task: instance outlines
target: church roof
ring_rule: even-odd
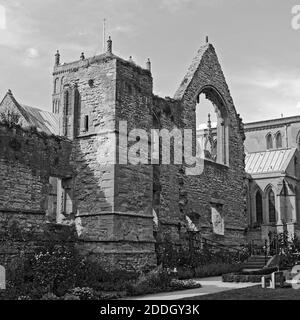
[[[42,131],[49,134],[53,134],[57,135],[59,134],[58,121],[58,117],[54,114],[37,108],[24,105],[20,105],[25,111],[28,117],[31,124],[35,126]]]
[[[271,150],[253,153],[246,154],[246,172],[250,174],[275,173],[273,172],[285,172],[287,169],[297,149],[293,148],[291,149],[283,149]]]
[[[50,112],[46,111],[33,107],[21,104],[16,100],[10,90],[8,92],[0,104],[0,107],[6,107],[10,108],[13,107],[18,110],[22,117],[22,121],[21,125],[24,127],[28,127],[32,126],[37,128],[38,131],[44,132],[48,134],[52,134],[59,135],[59,121],[58,116]]]

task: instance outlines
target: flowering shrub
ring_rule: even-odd
[[[31,297],[29,296],[19,296],[17,300],[31,300]]]
[[[95,294],[93,289],[88,287],[80,288],[77,287],[77,288],[71,290],[70,293],[72,295],[76,296],[80,298],[80,300],[95,300]]]
[[[70,288],[74,287],[75,285],[77,274],[77,267],[79,262],[77,256],[72,248],[63,246],[54,246],[49,248],[45,249],[34,255],[33,259],[31,261],[31,265],[34,276],[34,283],[39,286],[50,292],[54,293],[59,296],[64,295],[68,290]]]
[[[187,289],[199,287],[199,285],[190,281],[177,281],[178,273],[176,269],[172,268],[165,268],[161,266],[149,272],[145,273],[128,272],[119,270],[111,271],[107,271],[103,269],[96,263],[91,262],[79,256],[76,250],[71,246],[63,246],[55,244],[47,248],[41,249],[31,256],[24,256],[20,261],[20,265],[17,265],[13,273],[16,276],[7,283],[8,287],[4,293],[0,293],[0,299],[45,300],[100,300],[115,299],[129,295],[133,296],[166,291]]]
[[[67,293],[63,298],[63,300],[71,300],[69,301],[74,300],[79,300],[81,299],[77,296]]]
[[[188,289],[192,289],[201,288],[201,284],[193,280],[183,280],[173,279],[170,284],[170,287],[176,290],[176,289],[181,290]]]
[[[167,290],[170,286],[171,281],[174,277],[174,275],[170,269],[163,269],[161,266],[157,268],[146,274],[141,274],[137,280],[133,282],[128,283],[126,292],[133,296],[147,294]]]
[[[48,293],[44,295],[43,296],[41,299],[42,300],[48,300],[53,301],[60,300],[58,299],[60,298],[55,295],[51,293]]]
[[[165,269],[161,266],[146,274],[142,274],[137,281],[129,283],[127,289],[127,293],[132,296],[149,294],[154,293],[166,291],[179,290],[185,290],[189,289],[200,288],[201,286],[200,284],[192,280],[185,281],[176,279],[177,275],[176,270],[169,269]]]

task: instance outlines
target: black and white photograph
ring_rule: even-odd
[[[86,319],[118,319],[149,317],[201,317],[201,311],[212,301],[226,301],[228,310],[231,301],[300,300],[300,1],[289,0],[0,0],[0,304],[12,300],[21,307],[39,300],[85,308],[83,303],[92,303],[94,314]]]

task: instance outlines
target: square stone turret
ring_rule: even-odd
[[[153,84],[151,72],[138,66],[133,61],[126,61],[112,54],[111,40],[109,40],[107,53],[86,59],[82,53],[80,61],[64,64],[60,64],[60,56],[56,56],[54,69],[53,112],[59,115],[59,125],[60,135],[66,136],[73,141],[74,147],[73,158],[76,175],[74,179],[76,216],[76,225],[80,241],[80,248],[82,253],[87,255],[103,264],[114,265],[120,268],[135,269],[156,265],[155,245],[154,247],[152,206],[153,186],[152,167],[146,165],[134,166],[118,164],[119,153],[118,143],[119,121],[127,121],[128,131],[136,128],[150,130],[152,123],[151,103]]]

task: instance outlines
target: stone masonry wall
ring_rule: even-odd
[[[74,237],[56,237],[59,229],[65,228],[66,233],[62,232],[64,234],[71,232],[70,228],[47,223],[46,212],[48,205],[47,201],[49,192],[49,177],[72,177],[72,170],[69,159],[71,152],[71,143],[64,139],[50,136],[17,127],[15,128],[9,128],[0,124],[0,264],[5,263],[8,267],[23,254],[31,253],[37,248],[42,246],[49,241],[68,241],[72,238],[74,242]]]
[[[192,129],[196,138],[196,113],[197,97],[208,86],[217,92],[224,100],[229,122],[229,165],[224,165],[205,160],[202,174],[198,176],[186,176],[180,166],[160,166],[160,195],[159,218],[167,228],[161,228],[163,233],[171,233],[173,237],[177,234],[179,239],[182,232],[186,231],[186,223],[185,216],[189,217],[198,228],[202,235],[217,241],[230,245],[238,245],[245,242],[245,230],[247,226],[245,180],[245,157],[243,143],[244,138],[240,119],[236,112],[230,93],[213,47],[208,45],[201,48],[173,101],[159,101],[157,109],[161,111],[165,110],[169,112],[155,112],[160,114],[159,120],[161,128],[171,128],[178,127],[182,129]],[[223,206],[222,213],[225,223],[225,236],[214,235],[212,224],[212,206],[215,202]]]
[[[140,269],[155,264],[155,252],[153,235],[152,210],[152,166],[119,166],[116,161],[118,157],[118,138],[119,120],[127,121],[129,129],[138,123],[142,123],[142,128],[151,127],[151,115],[150,111],[152,92],[152,79],[150,73],[130,63],[111,55],[103,55],[94,58],[65,65],[57,66],[54,71],[54,77],[63,77],[64,88],[77,88],[80,98],[80,110],[71,109],[74,117],[78,114],[78,119],[73,122],[73,126],[80,125],[73,131],[79,133],[74,139],[74,146],[72,160],[75,170],[75,195],[77,211],[76,220],[76,226],[80,241],[79,246],[82,253],[99,262],[110,267],[122,267]],[[83,118],[89,116],[89,130],[85,131],[83,125]],[[61,118],[65,117],[61,109]]]

